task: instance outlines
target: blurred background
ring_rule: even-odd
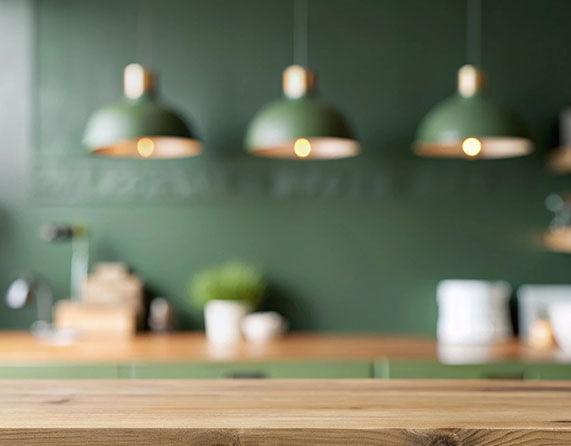
[[[456,72],[466,61],[466,3],[455,0],[310,0],[308,8],[308,65],[317,72],[319,95],[343,111],[363,146],[361,156],[345,160],[305,161],[254,158],[244,151],[245,130],[253,115],[265,104],[281,95],[281,71],[293,62],[292,4],[291,0],[95,1],[55,0],[1,0],[0,5],[0,47],[0,136],[0,290],[5,290],[24,271],[36,271],[50,283],[56,300],[69,297],[71,244],[47,244],[38,238],[38,229],[46,222],[78,222],[90,228],[90,265],[104,261],[124,262],[143,280],[148,295],[165,297],[175,308],[179,329],[197,329],[203,326],[201,311],[188,300],[188,278],[206,267],[239,258],[262,269],[270,285],[264,308],[280,311],[295,329],[330,331],[369,331],[435,333],[437,315],[436,286],[443,278],[505,280],[514,288],[525,283],[569,283],[570,256],[545,249],[542,238],[553,217],[543,202],[550,193],[569,190],[571,180],[546,168],[550,150],[558,144],[558,115],[570,101],[568,84],[571,61],[564,51],[571,46],[568,24],[571,3],[565,0],[494,0],[482,4],[482,64],[488,75],[490,96],[518,111],[530,127],[537,149],[530,157],[472,161],[418,158],[410,150],[418,124],[429,108],[455,91]],[[122,69],[131,62],[145,63],[157,73],[160,97],[187,118],[204,144],[204,153],[198,158],[149,161],[90,157],[81,144],[85,125],[92,111],[120,97]],[[14,312],[1,303],[0,329],[27,328],[36,317],[33,306]]]

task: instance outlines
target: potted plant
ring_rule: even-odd
[[[230,343],[239,341],[241,337],[240,330],[241,319],[258,306],[264,294],[266,287],[266,281],[260,270],[250,265],[240,262],[232,262],[207,269],[196,274],[190,280],[189,289],[190,295],[195,304],[204,308],[206,334],[208,341],[216,343]]]

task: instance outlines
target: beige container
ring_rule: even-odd
[[[90,275],[82,286],[81,297],[82,303],[89,306],[126,306],[132,308],[139,322],[143,315],[143,284],[140,278],[134,275],[130,274],[126,265],[122,263],[100,263],[95,268],[94,272]]]
[[[134,335],[144,316],[143,299],[143,284],[140,278],[129,273],[126,265],[121,263],[100,263],[82,285],[80,296],[82,301],[76,302],[65,300],[57,303],[54,310],[54,322],[57,328],[77,330],[83,337],[128,337]]]
[[[130,306],[124,305],[89,305],[68,300],[62,300],[56,303],[54,310],[54,324],[57,329],[73,330],[78,332],[81,337],[94,338],[103,338],[110,337],[115,339],[129,337],[135,334],[137,325],[136,314]]]

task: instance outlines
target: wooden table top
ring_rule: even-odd
[[[134,361],[163,362],[271,361],[304,360],[371,360],[379,358],[406,359],[435,359],[439,356],[448,358],[445,362],[469,363],[507,361],[552,361],[571,362],[569,357],[562,357],[558,352],[539,352],[528,349],[515,340],[489,347],[466,347],[439,349],[434,339],[415,337],[377,334],[373,335],[351,334],[293,333],[270,343],[258,345],[244,342],[230,347],[213,346],[207,343],[203,334],[198,332],[184,332],[160,335],[152,334],[141,334],[130,340],[83,340],[67,345],[59,346],[41,341],[26,332],[0,332],[0,362],[40,362],[44,363],[71,362],[130,362]]]
[[[503,445],[571,445],[571,382],[457,381],[413,380],[213,380],[59,381],[0,381],[0,445],[26,444],[33,445],[151,445],[162,444],[191,446],[332,445],[460,445],[464,446]]]

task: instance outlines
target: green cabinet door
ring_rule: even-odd
[[[122,366],[120,372],[121,377],[128,378],[161,379],[209,378],[368,378],[372,377],[372,363],[365,361],[358,362],[322,361],[317,362],[311,361],[301,361],[291,362],[282,362],[260,363],[256,362],[228,363],[139,363]]]
[[[44,364],[40,363],[34,364],[12,364],[14,363],[4,364],[0,363],[0,379],[114,379],[119,377],[119,367],[115,364]]]
[[[530,379],[547,380],[571,380],[571,364],[543,363],[528,364],[528,370],[525,376]]]
[[[420,361],[412,360],[408,361],[400,360],[396,361],[388,360],[380,360],[375,362],[374,369],[375,377],[381,378],[398,379],[525,379],[527,372],[526,365],[522,363],[503,363],[454,365],[444,364],[434,360]]]

